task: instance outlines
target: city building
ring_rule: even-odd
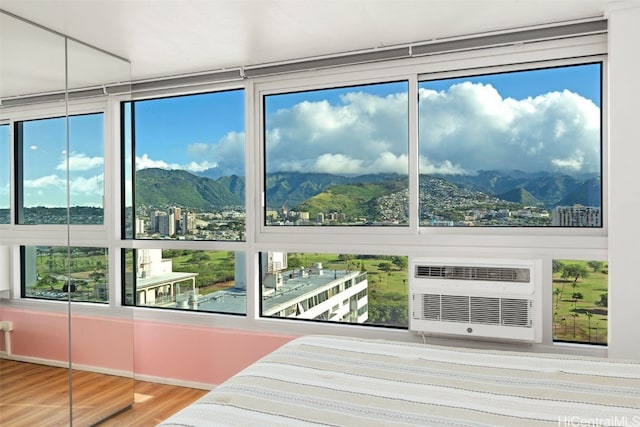
[[[597,227],[601,226],[601,209],[597,207],[577,205],[571,206],[558,206],[553,210],[552,223],[554,226],[569,227]]]

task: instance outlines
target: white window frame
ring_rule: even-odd
[[[102,247],[108,249],[108,281],[110,290],[108,304],[73,301],[74,311],[78,313],[95,314],[116,314],[120,312],[120,287],[116,272],[120,265],[113,243],[114,229],[112,225],[119,216],[118,205],[114,204],[113,191],[119,176],[114,166],[114,141],[119,140],[119,127],[113,126],[119,119],[118,111],[112,100],[105,96],[70,101],[66,105],[64,100],[47,103],[9,107],[0,110],[0,120],[10,125],[11,160],[11,224],[0,224],[0,232],[3,238],[2,243],[8,247],[10,285],[8,305],[54,312],[68,312],[66,301],[55,301],[22,296],[20,246],[59,246]],[[17,186],[15,180],[14,123],[17,122],[96,113],[103,114],[104,161],[103,166],[104,182],[103,196],[104,224],[15,224],[15,193]]]
[[[549,351],[583,351],[603,355],[604,349],[582,344],[577,345],[554,343],[552,335],[552,280],[551,267],[553,259],[575,259],[608,261],[608,189],[607,70],[607,38],[604,34],[579,37],[432,55],[419,58],[296,73],[256,79],[253,103],[249,110],[254,113],[252,138],[257,142],[247,150],[256,150],[248,161],[258,162],[252,178],[247,172],[247,193],[251,181],[255,190],[253,201],[255,217],[255,250],[265,251],[365,253],[370,254],[408,255],[409,259],[427,256],[477,257],[480,252],[484,258],[534,258],[543,260],[543,343],[532,347]],[[425,78],[462,77],[471,75],[590,63],[602,62],[601,136],[602,192],[602,227],[574,229],[555,227],[444,227],[418,227],[418,182],[417,83]],[[410,227],[327,227],[265,226],[265,174],[264,97],[273,94],[369,84],[400,80],[409,80],[409,99],[417,100],[409,104],[409,164]],[[295,330],[326,333],[336,325],[296,325]],[[268,325],[268,319],[257,318],[255,323]],[[375,337],[388,334],[371,332]],[[293,325],[287,325],[283,330],[290,331]],[[359,333],[367,327],[356,327]]]
[[[413,257],[428,256],[475,257],[481,252],[484,258],[505,256],[542,259],[545,280],[543,299],[548,302],[545,313],[543,344],[525,347],[545,351],[606,355],[606,348],[581,345],[557,345],[552,342],[552,312],[551,267],[553,259],[608,260],[608,207],[607,51],[607,34],[598,34],[562,39],[434,54],[417,57],[251,78],[244,81],[181,87],[137,93],[132,96],[112,96],[100,101],[71,101],[69,114],[76,114],[83,104],[102,103],[105,116],[105,225],[87,227],[71,226],[68,240],[65,226],[0,225],[4,245],[10,245],[10,271],[13,284],[11,306],[64,312],[67,305],[49,301],[20,299],[19,245],[44,245],[107,246],[109,253],[110,305],[75,303],[74,310],[91,314],[110,313],[130,320],[132,311],[135,319],[293,335],[315,333],[415,341],[420,338],[407,331],[365,326],[260,318],[258,254],[264,251],[315,252],[394,255]],[[602,132],[602,163],[603,227],[599,229],[494,229],[439,229],[421,230],[417,225],[417,85],[421,76],[452,73],[462,76],[474,72],[493,72],[499,68],[568,62],[581,63],[603,61]],[[170,311],[143,307],[121,307],[121,249],[156,248],[160,240],[124,240],[121,235],[120,130],[120,102],[241,88],[245,90],[246,238],[245,242],[201,241],[162,241],[163,248],[246,251],[247,307],[246,316],[199,312]],[[263,205],[264,142],[263,137],[263,95],[400,80],[409,80],[409,97],[416,100],[409,103],[410,211],[411,224],[407,227],[373,228],[361,229],[336,227],[317,229],[306,227],[265,227]],[[0,108],[0,120],[24,120],[61,115],[52,111],[63,107],[62,103],[39,106]],[[487,347],[513,347],[507,344],[486,343]]]

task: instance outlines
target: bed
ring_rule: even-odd
[[[623,426],[640,425],[640,363],[573,356],[472,349],[330,336],[305,336],[292,341],[243,370],[192,404],[161,423],[161,427],[212,426],[448,426],[565,426],[586,425]]]

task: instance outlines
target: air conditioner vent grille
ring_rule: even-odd
[[[471,314],[470,323],[482,324],[499,325],[500,323],[500,299],[493,297],[471,297],[470,300]]]
[[[531,320],[529,314],[531,308],[532,302],[525,299],[519,299],[503,298],[501,301],[501,311],[502,325],[506,326],[523,327],[531,327]]]
[[[477,324],[514,327],[533,328],[533,302],[528,299],[467,296],[459,295],[423,294],[413,294],[414,301],[412,317],[416,320],[424,320],[442,322],[451,322],[469,324]]]
[[[526,283],[530,282],[530,268],[506,267],[484,266],[465,266],[443,265],[415,265],[415,278],[438,279],[469,280],[474,281],[489,281]]]

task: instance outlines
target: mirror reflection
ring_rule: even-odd
[[[110,214],[105,202],[114,196],[106,192],[112,168],[105,164],[105,139],[112,136],[113,108],[127,91],[130,73],[127,61],[0,10],[0,321],[0,426],[58,425],[90,426],[133,404],[134,395],[133,366],[133,327],[131,314],[123,314],[112,284],[118,256],[110,247],[104,228],[104,216]],[[117,96],[108,90],[117,86]]]

